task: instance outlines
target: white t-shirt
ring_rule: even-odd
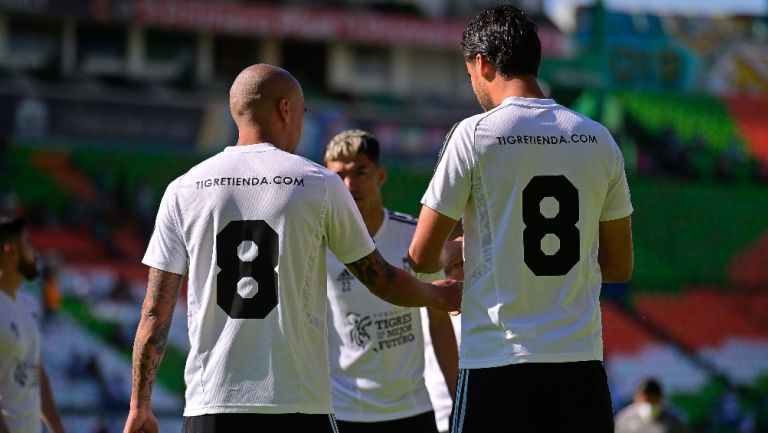
[[[189,273],[187,304],[190,348],[185,370],[186,394],[185,416],[219,413],[331,413],[326,316],[326,247],[344,262],[353,262],[371,253],[374,246],[352,197],[339,177],[316,163],[278,149],[267,143],[242,146],[232,146],[196,166],[169,184],[159,208],[155,229],[143,262],[149,266],[179,274]]]
[[[405,418],[432,410],[429,393],[425,384],[424,341],[420,308],[396,306],[376,297],[348,271],[342,263],[329,254],[327,272],[330,328],[329,334],[332,392],[335,415],[338,420],[357,422],[375,422]],[[378,250],[389,263],[410,271],[407,255],[416,222],[413,217],[384,209],[385,219],[373,238]],[[433,280],[437,276],[420,276],[424,280]],[[430,372],[442,376],[442,370]]]
[[[599,301],[601,274],[597,258],[599,222],[627,217],[632,211],[621,151],[605,127],[550,100],[509,97],[493,110],[462,120],[447,140],[433,178],[422,200],[423,204],[453,219],[463,218],[465,274],[462,308],[462,341],[459,364],[463,368],[485,368],[525,362],[566,362],[602,359],[602,334]]]
[[[0,405],[5,422],[11,433],[42,433],[40,390],[40,333],[38,325],[40,316],[39,305],[31,296],[21,292],[17,292],[15,301],[4,291],[0,290],[0,352]]]

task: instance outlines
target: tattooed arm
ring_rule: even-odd
[[[356,278],[366,286],[373,294],[386,301],[396,305],[411,307],[427,306],[444,311],[455,311],[460,308],[462,283],[444,280],[437,281],[431,284],[422,282],[409,273],[388,263],[376,249],[371,254],[346,265]]]
[[[154,433],[158,431],[158,423],[151,410],[151,400],[152,386],[164,354],[171,322],[173,311],[177,301],[182,275],[167,272],[154,268],[150,268],[146,296],[143,304],[141,317],[136,334],[133,350],[132,367],[132,385],[130,411],[123,433],[132,433],[142,431],[146,433]]]

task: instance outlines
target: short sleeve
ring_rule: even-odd
[[[325,228],[329,248],[339,261],[344,264],[352,263],[372,253],[375,249],[375,245],[368,232],[359,210],[347,188],[338,176],[334,174],[327,174],[326,178],[327,192],[327,211],[325,219]]]
[[[176,207],[175,193],[178,179],[168,186],[161,201],[156,219],[154,230],[142,263],[161,270],[181,275],[185,274],[188,268],[188,256],[181,232],[175,217]]]
[[[421,203],[443,215],[456,220],[460,219],[464,211],[471,191],[472,179],[472,164],[471,151],[473,143],[474,130],[473,123],[466,120],[456,125],[447,136],[435,172],[426,192],[422,198]]]
[[[600,221],[608,221],[623,218],[629,215],[633,212],[630,196],[630,192],[627,181],[625,170],[623,157],[618,146],[610,135],[608,134],[611,143],[612,143],[615,154],[615,163],[613,175],[608,186],[606,197],[600,217]]]

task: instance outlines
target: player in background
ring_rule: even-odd
[[[653,377],[648,377],[638,384],[631,403],[617,412],[615,419],[615,433],[688,433],[689,429],[686,419],[676,410],[666,404],[664,392],[661,383]]]
[[[2,215],[0,219],[0,433],[42,433],[43,421],[51,433],[61,433],[65,431],[54,402],[48,377],[40,359],[41,337],[39,328],[41,313],[39,304],[34,298],[19,290],[24,280],[31,280],[38,277],[37,254],[31,244],[24,220],[17,217]]]
[[[433,355],[439,369],[425,371],[425,335],[420,308],[397,306],[378,298],[365,289],[332,254],[328,254],[329,335],[332,395],[335,414],[341,433],[397,432],[402,433],[437,433],[436,418],[425,381],[425,374],[440,376],[428,379],[441,383],[452,396],[458,369],[458,357],[456,339],[448,313],[425,307],[426,327],[434,348]],[[387,177],[387,170],[380,162],[380,148],[378,140],[368,132],[360,130],[347,130],[333,137],[326,147],[324,159],[327,168],[339,175],[350,192],[361,213],[367,230],[384,258],[410,272],[407,253],[416,224],[415,217],[383,208],[381,188]],[[423,280],[438,279],[440,274],[418,276]]]
[[[628,281],[633,265],[630,215],[633,211],[620,150],[606,127],[545,97],[536,80],[542,49],[536,28],[523,11],[507,4],[482,11],[464,30],[461,44],[471,84],[484,113],[466,118],[452,128],[433,177],[422,199],[423,205],[409,254],[416,272],[432,272],[441,267],[439,258],[442,246],[459,218],[463,224],[465,290],[463,295],[459,378],[450,431],[468,433],[487,431],[487,426],[512,424],[517,431],[535,432],[586,431],[593,433],[613,433],[613,413],[603,362],[602,329],[599,300],[601,283]]]
[[[182,276],[188,274],[188,329],[191,347],[185,369],[184,432],[240,432],[243,425],[256,425],[265,430],[336,432],[330,393],[326,315],[326,247],[371,291],[392,303],[408,306],[428,306],[443,310],[456,309],[460,303],[461,284],[448,282],[422,283],[408,273],[387,263],[376,250],[350,194],[339,177],[321,166],[294,154],[300,140],[306,106],[300,85],[289,72],[271,65],[258,64],[241,71],[230,89],[230,110],[239,132],[238,142],[197,165],[168,185],[159,208],[155,228],[143,262],[150,267],[147,291],[133,349],[133,376],[130,408],[124,433],[156,433],[159,427],[151,406],[152,386],[162,359]]]

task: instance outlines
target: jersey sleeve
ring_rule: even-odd
[[[633,210],[630,198],[630,193],[625,172],[624,161],[622,154],[618,146],[610,135],[606,132],[612,145],[615,156],[615,166],[613,175],[610,181],[600,217],[600,221],[608,221],[623,218],[631,214]]]
[[[352,263],[366,256],[375,250],[375,245],[368,232],[361,215],[349,191],[337,175],[326,175],[327,195],[327,213],[325,219],[325,229],[329,248],[339,261],[344,264]]]
[[[422,198],[421,203],[439,213],[456,220],[460,219],[463,213],[470,194],[472,181],[471,175],[472,169],[471,149],[473,144],[474,128],[472,123],[466,120],[456,125],[447,136],[434,174],[425,194]]]
[[[142,262],[147,265],[168,272],[184,275],[188,268],[188,255],[175,215],[175,193],[178,179],[169,185],[166,190],[160,204],[152,236]]]

